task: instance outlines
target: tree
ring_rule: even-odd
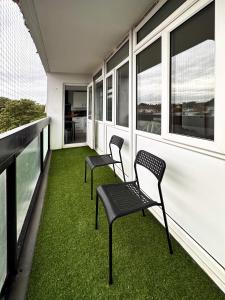
[[[46,116],[46,114],[44,111],[45,108],[44,105],[39,104],[34,101],[28,99],[12,100],[11,100],[7,98],[0,97],[0,133],[7,131],[20,126],[31,122],[42,118]]]

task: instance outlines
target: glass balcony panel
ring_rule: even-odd
[[[38,178],[40,171],[40,140],[37,136],[25,149],[16,159],[16,186],[17,208],[17,238],[19,238],[24,221],[29,207]]]
[[[7,229],[6,208],[6,172],[4,171],[0,176],[0,290],[1,290],[7,275]]]
[[[45,160],[48,150],[48,126],[46,126],[43,131],[43,161]]]

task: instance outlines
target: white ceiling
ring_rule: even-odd
[[[114,49],[129,30],[144,14],[152,5],[156,1],[152,0],[21,0],[21,9],[36,45],[46,71],[64,73],[93,74],[106,56]]]

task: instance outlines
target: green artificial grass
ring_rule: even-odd
[[[214,300],[225,299],[224,295],[174,239],[172,239],[174,254],[170,255],[168,249],[164,228],[150,214],[143,218],[141,212],[119,219],[114,223],[113,232],[113,276],[114,282],[113,286],[108,286],[108,229],[106,217],[102,204],[100,202],[99,223],[99,230],[94,230],[95,210],[95,201],[90,200],[90,175],[87,184],[83,183],[84,167],[84,160],[87,155],[92,155],[96,153],[87,147],[72,149],[66,149],[53,152],[51,163],[46,196],[36,247],[27,295],[27,299],[33,300],[58,299],[158,299],[201,299]],[[104,183],[110,183],[119,182],[109,167],[95,169],[95,186]]]

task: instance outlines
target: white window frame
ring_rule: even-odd
[[[96,102],[96,90],[94,87],[94,118],[95,122],[102,123],[104,123],[104,84],[103,75],[101,75],[101,76],[97,78],[94,82],[94,86],[98,83],[102,81],[103,85],[103,111],[102,120],[98,120],[95,118]]]
[[[115,123],[115,117],[114,113],[115,109],[115,75],[114,77],[115,73],[113,68],[111,71],[106,74],[105,79],[105,123],[108,125],[114,125]],[[107,115],[107,79],[112,76],[112,121],[109,121],[106,119]]]
[[[133,32],[133,96],[133,123],[134,133],[138,135],[157,140],[191,150],[207,154],[211,156],[220,157],[225,154],[225,129],[224,114],[225,110],[224,91],[225,65],[224,55],[225,51],[225,37],[223,29],[225,26],[225,21],[223,12],[225,11],[225,0],[215,0],[215,41],[216,45],[215,54],[215,95],[214,118],[214,140],[212,141],[195,137],[192,137],[170,133],[169,130],[170,88],[169,84],[170,80],[170,32],[172,31],[212,2],[214,0],[188,0],[182,5],[162,23],[157,27],[138,44],[136,44],[136,33],[150,17],[151,13],[137,26]],[[162,95],[161,118],[161,136],[137,130],[136,129],[136,55],[139,53],[160,37],[161,34],[162,50]]]
[[[134,53],[133,60],[134,80],[133,82],[136,83],[133,85],[134,105],[134,112],[133,116],[134,130],[135,134],[146,137],[158,140],[162,140],[162,111],[163,101],[161,101],[161,134],[157,134],[140,130],[137,129],[137,76],[136,71],[137,73],[136,62],[136,56],[147,48],[160,38],[161,38],[161,64],[163,67],[162,61],[162,36],[161,32],[160,32],[151,39],[141,47],[137,49]],[[162,83],[163,83],[163,68],[162,66],[161,68],[162,72],[161,77],[161,83]],[[162,89],[163,91],[163,85],[161,84],[161,91]]]
[[[163,75],[163,86],[162,84],[163,93],[162,97],[164,105],[162,111],[162,138],[170,141],[211,151],[218,151],[217,140],[218,140],[217,133],[218,131],[215,125],[214,127],[214,139],[213,141],[200,138],[196,137],[187,136],[169,132],[170,110],[170,33],[200,11],[209,4],[213,2],[213,0],[199,0],[196,4],[189,8],[189,10],[184,13],[168,26],[162,33],[163,41],[162,47],[163,51],[163,65],[162,69]],[[214,123],[216,126],[217,122],[216,122],[218,115],[218,105],[215,104],[214,111]],[[217,102],[216,95],[216,85],[215,88],[215,103]],[[217,43],[217,39],[215,36],[215,43]]]
[[[164,27],[165,28],[173,21],[182,14],[194,4],[200,0],[188,0],[179,7],[167,18],[155,28],[144,38],[138,43],[137,42],[137,33],[153,15],[159,11],[162,6],[168,1],[171,1],[169,0],[160,0],[155,6],[134,29],[133,34],[133,47],[135,50],[144,45],[148,40],[153,38],[154,36],[163,31]]]
[[[113,72],[113,70],[118,66],[116,66],[113,68],[108,72],[107,71],[107,64],[112,58],[128,41],[129,44],[129,35],[126,34],[126,36],[119,46],[110,54],[105,61],[105,67],[106,77],[109,73]],[[129,58],[129,54],[128,52],[128,56]],[[124,61],[126,59],[125,57]]]
[[[87,120],[92,121],[93,119],[93,82],[91,82],[87,87],[87,92],[88,90],[87,95],[87,101],[88,99],[87,104]],[[91,99],[92,97],[91,101],[92,99],[91,115],[91,118],[89,118],[89,100],[90,102],[89,95],[90,97],[89,91],[91,87],[92,91],[92,94]]]
[[[115,124],[115,128],[126,131],[129,131],[130,127],[129,125],[130,123],[130,119],[128,122],[128,126],[122,126],[117,124],[117,113],[116,115],[117,109],[117,83],[118,85],[117,78],[117,71],[127,63],[128,63],[130,70],[130,63],[129,56],[125,59],[119,64],[114,68],[114,73],[115,71],[114,78],[115,78],[114,81],[115,85],[114,85],[115,103],[115,111],[114,116]],[[128,88],[128,116],[130,111],[129,109],[131,104],[129,100],[130,100],[130,94],[129,85]],[[130,81],[130,71],[129,73],[129,83]],[[131,117],[130,115],[129,118]]]

